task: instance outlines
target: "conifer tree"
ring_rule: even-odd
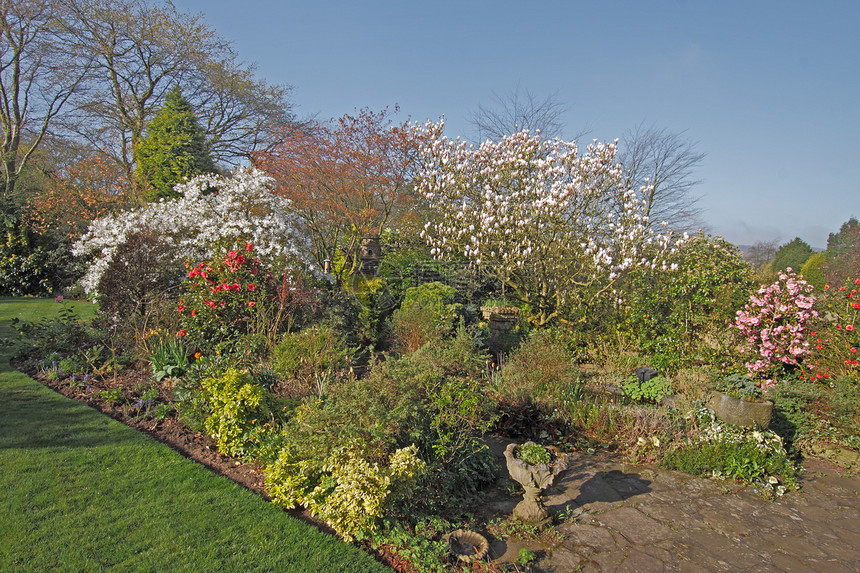
[[[183,97],[178,87],[167,95],[164,107],[157,113],[148,126],[145,136],[141,140],[136,150],[137,170],[138,181],[143,188],[149,201],[177,196],[172,187],[186,178],[215,171],[215,166],[210,154],[204,131],[197,121],[190,103]]]

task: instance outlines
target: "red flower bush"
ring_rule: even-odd
[[[857,288],[852,288],[852,285],[860,285],[860,279],[848,279],[845,284],[837,289],[834,285],[826,285],[823,294],[815,301],[819,316],[815,325],[815,346],[810,357],[811,361],[804,369],[803,376],[810,380],[830,379],[835,376],[849,376],[860,382],[860,362],[858,362],[858,348],[860,348],[860,334],[856,329],[860,315],[860,295]]]

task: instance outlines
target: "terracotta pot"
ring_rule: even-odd
[[[757,427],[761,429],[768,429],[770,422],[774,403],[768,400],[760,401],[746,401],[714,390],[711,394],[708,405],[715,413],[718,419],[734,425],[746,427]]]

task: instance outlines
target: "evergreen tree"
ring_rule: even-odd
[[[161,198],[176,197],[173,186],[187,178],[202,174],[214,172],[215,168],[205,137],[205,133],[197,121],[190,103],[181,95],[180,88],[176,88],[167,95],[164,107],[157,113],[148,126],[146,134],[141,140],[136,150],[137,172],[138,181],[145,190],[147,199],[151,201]]]
[[[773,270],[778,272],[790,267],[796,272],[800,272],[804,264],[814,252],[812,248],[804,241],[797,236],[793,240],[779,247],[775,255],[773,263]]]

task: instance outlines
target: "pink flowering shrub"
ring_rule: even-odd
[[[770,285],[762,286],[756,294],[752,295],[744,309],[737,312],[735,325],[747,342],[745,350],[753,354],[755,359],[746,362],[747,373],[765,390],[774,386],[781,375],[800,366],[802,360],[810,351],[810,343],[807,339],[807,323],[819,315],[813,308],[815,300],[811,295],[812,287],[788,268],[778,276],[777,281]]]

